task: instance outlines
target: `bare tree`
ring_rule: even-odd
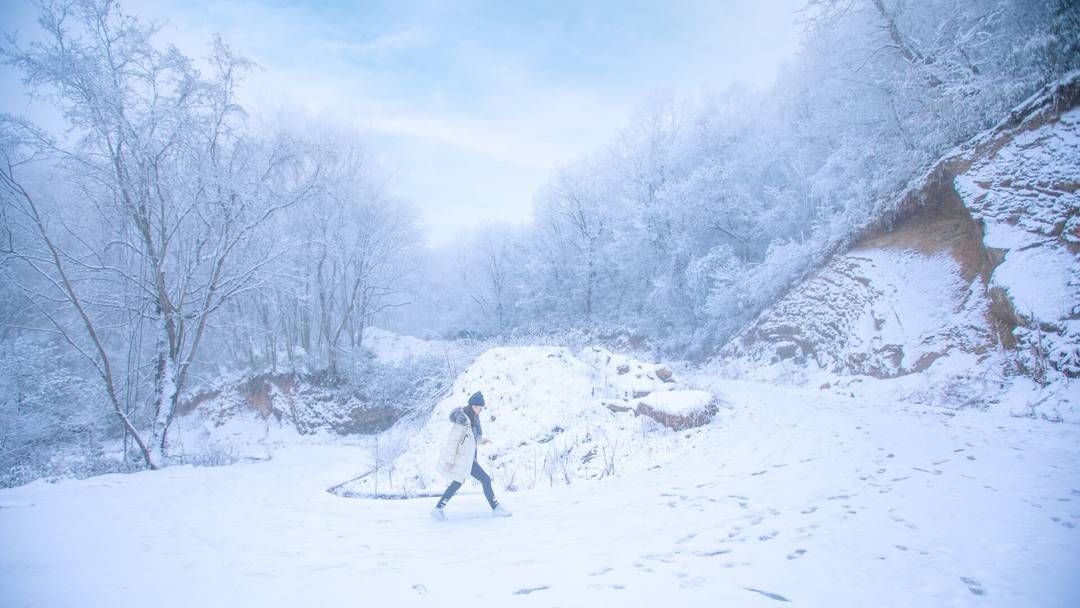
[[[590,167],[583,167],[577,170],[562,172],[548,192],[544,195],[537,214],[546,239],[552,242],[554,249],[561,252],[566,259],[555,261],[553,271],[559,266],[566,265],[571,284],[562,286],[568,293],[576,295],[586,324],[592,323],[598,305],[600,282],[604,274],[605,248],[612,236],[610,211],[604,198],[605,190],[600,182],[601,176]]]
[[[419,233],[413,211],[387,194],[384,178],[368,152],[355,140],[332,136],[322,136],[318,145],[326,174],[306,221],[306,263],[313,265],[310,282],[314,294],[315,318],[319,342],[324,350],[331,373],[339,372],[339,357],[345,337],[354,348],[362,345],[364,332],[374,316],[386,308],[405,303],[400,280],[412,270],[407,258],[417,244]]]
[[[111,239],[97,243],[69,230],[68,241],[79,244],[85,255],[68,252],[54,234],[35,197],[14,172],[20,164],[9,156],[4,180],[30,230],[51,255],[42,261],[29,254],[20,256],[52,284],[78,316],[91,349],[84,348],[65,327],[65,336],[100,369],[109,396],[127,428],[136,438],[149,468],[163,465],[167,430],[212,315],[228,301],[251,287],[273,252],[255,239],[269,218],[309,196],[318,172],[305,165],[294,140],[284,136],[261,141],[248,136],[243,129],[243,112],[235,100],[236,85],[249,64],[215,39],[208,76],[203,76],[176,48],[157,49],[151,40],[156,30],[123,13],[111,0],[82,0],[43,6],[39,20],[46,37],[24,48],[10,40],[3,48],[3,62],[20,70],[29,89],[56,101],[64,114],[74,141],[54,140],[18,121],[7,120],[6,127],[22,133],[20,142],[34,144],[37,155],[65,171],[86,213],[98,214],[98,225],[111,229]],[[113,358],[101,335],[117,303],[99,300],[71,280],[70,269],[76,267],[105,291],[108,285],[131,284],[138,296],[132,312],[146,318],[154,328],[154,400],[149,435],[145,440],[120,410]]]

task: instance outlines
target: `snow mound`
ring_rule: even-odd
[[[448,397],[436,405],[427,423],[402,446],[384,446],[385,454],[376,455],[378,469],[334,489],[338,495],[396,497],[441,493],[448,482],[437,473],[435,462],[451,428],[450,411],[465,405],[472,392],[483,391],[487,406],[480,414],[485,437],[492,443],[480,446],[478,460],[500,486],[512,490],[567,483],[582,479],[599,479],[628,470],[641,470],[670,457],[673,447],[687,444],[687,433],[678,434],[657,417],[640,416],[643,398],[656,409],[688,419],[692,417],[697,426],[708,422],[719,409],[719,401],[711,392],[680,389],[670,368],[645,363],[598,348],[588,348],[577,355],[564,347],[505,347],[488,350],[457,378]]]

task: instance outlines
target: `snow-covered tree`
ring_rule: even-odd
[[[45,37],[24,47],[12,42],[3,47],[3,61],[21,71],[29,89],[61,109],[69,130],[62,137],[51,136],[18,119],[5,118],[3,183],[7,218],[23,238],[12,246],[12,255],[39,273],[44,290],[28,287],[26,293],[53,324],[97,369],[112,407],[142,448],[147,465],[155,469],[163,463],[166,432],[213,313],[252,285],[256,272],[268,261],[269,249],[257,247],[260,229],[272,216],[304,199],[313,189],[312,175],[281,188],[283,174],[300,160],[289,138],[255,139],[243,131],[243,112],[234,99],[236,86],[248,64],[216,39],[206,75],[175,48],[160,49],[153,44],[154,28],[143,24],[109,0],[82,0],[43,6],[39,20]],[[122,404],[121,387],[137,378],[122,376],[113,347],[132,337],[123,333],[139,326],[143,322],[152,342],[154,398],[149,434],[144,439]],[[47,182],[24,179],[29,161],[45,162],[68,186],[64,192],[46,189]],[[46,203],[52,195],[64,199]]]

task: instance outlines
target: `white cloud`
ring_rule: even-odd
[[[421,48],[430,42],[428,34],[420,28],[407,28],[401,30],[379,35],[368,40],[358,41],[331,39],[320,40],[316,41],[316,46],[334,54],[363,58],[380,57],[386,57],[403,51]]]

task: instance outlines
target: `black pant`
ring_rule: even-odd
[[[480,466],[477,461],[474,460],[470,474],[482,484],[485,496],[491,508],[494,509],[498,503],[495,499],[490,477]],[[443,508],[458,490],[462,484],[456,480],[451,482],[441,498],[437,504],[438,508]]]

